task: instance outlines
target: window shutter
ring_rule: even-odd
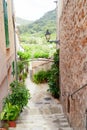
[[[15,72],[15,62],[13,60],[12,65],[12,74],[14,78]]]
[[[3,4],[4,12],[4,20],[5,32],[6,45],[7,49],[9,46],[9,37],[8,24],[8,17],[7,8],[7,4],[6,0],[3,0]]]

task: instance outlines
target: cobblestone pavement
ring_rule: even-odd
[[[48,86],[46,85],[48,84],[36,85],[35,84],[31,82],[29,78],[27,78],[26,83],[26,84],[30,91],[31,95],[31,101],[30,99],[28,105],[21,114],[18,120],[17,119],[17,124],[16,128],[11,128],[8,130],[73,130],[70,126],[67,119],[62,110],[62,106],[61,106],[60,102],[52,97],[51,96],[47,91]]]

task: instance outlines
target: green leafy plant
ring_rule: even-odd
[[[30,54],[31,53],[27,52],[18,51],[17,53],[21,61],[22,60],[26,60],[30,58]]]
[[[55,46],[56,48],[55,44],[52,44],[44,43],[44,39],[43,41],[43,45],[41,41],[40,45],[39,43],[37,44],[24,44],[23,42],[22,47],[24,48],[25,52],[31,53],[30,54],[30,58],[47,58],[53,56],[53,55],[55,51]]]
[[[20,87],[27,87],[24,85],[25,84],[16,80],[15,80],[10,84],[11,90],[13,92],[15,88]]]
[[[50,71],[46,71],[42,70],[38,72],[39,73],[34,74],[33,79],[34,82],[38,84],[41,83],[47,82],[49,73],[50,73]]]
[[[60,93],[59,80],[59,50],[57,50],[57,51],[54,55],[54,62],[52,66],[51,67],[50,73],[48,81],[49,89],[47,90],[51,92],[50,93],[56,98],[59,98],[60,97]]]
[[[27,72],[25,72],[23,74],[25,79],[26,77],[27,79]]]
[[[1,113],[0,118],[1,120],[5,120],[9,121],[16,120],[16,119],[18,116],[20,112],[20,109],[18,105],[13,105],[9,102],[7,103],[6,103],[4,107],[2,112]]]
[[[17,73],[20,74],[24,69],[24,64],[20,61],[18,61],[17,64]]]
[[[43,51],[39,51],[34,53],[34,58],[48,58],[49,57],[49,53]]]
[[[28,68],[28,64],[29,66],[28,61],[29,63],[28,59],[30,58],[30,54],[29,51],[25,51],[25,52],[18,51],[18,53],[17,53],[19,57],[19,61],[17,63],[17,72],[18,80],[24,82],[25,82],[26,76],[27,78]]]
[[[16,105],[19,106],[20,110],[21,110],[27,105],[29,98],[30,100],[30,95],[29,91],[25,86],[23,83],[19,83],[18,81],[13,81],[15,82],[11,83],[11,87],[12,93],[11,94],[7,94],[9,95],[4,99],[3,106],[5,106],[5,104],[10,102],[12,105]]]
[[[17,71],[19,82],[20,80],[24,82],[27,77],[28,69],[28,63],[26,62],[18,61],[17,64]]]

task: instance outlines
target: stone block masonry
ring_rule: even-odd
[[[51,69],[51,65],[53,64],[53,60],[51,59],[39,58],[37,59],[32,61],[31,60],[29,69],[30,71],[30,76],[32,80],[33,75],[37,73],[42,70],[46,71]]]
[[[87,0],[64,0],[63,3],[63,7],[62,14],[60,20],[60,67],[61,85],[61,98],[63,105],[65,113],[67,113],[69,120],[72,126],[77,128],[79,130],[79,127],[81,130],[85,129],[86,125],[86,117],[85,112],[87,108],[87,87],[81,90],[76,94],[73,97],[73,101],[71,98],[69,104],[68,99],[67,95],[68,95],[84,85],[85,84],[87,83]],[[69,112],[68,110],[69,107]]]

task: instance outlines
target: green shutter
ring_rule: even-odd
[[[15,72],[15,62],[13,60],[12,65],[12,74],[14,78]]]
[[[5,32],[6,45],[7,49],[9,46],[9,37],[8,24],[8,17],[7,8],[7,4],[6,0],[3,0],[3,4],[4,12],[4,20]]]

